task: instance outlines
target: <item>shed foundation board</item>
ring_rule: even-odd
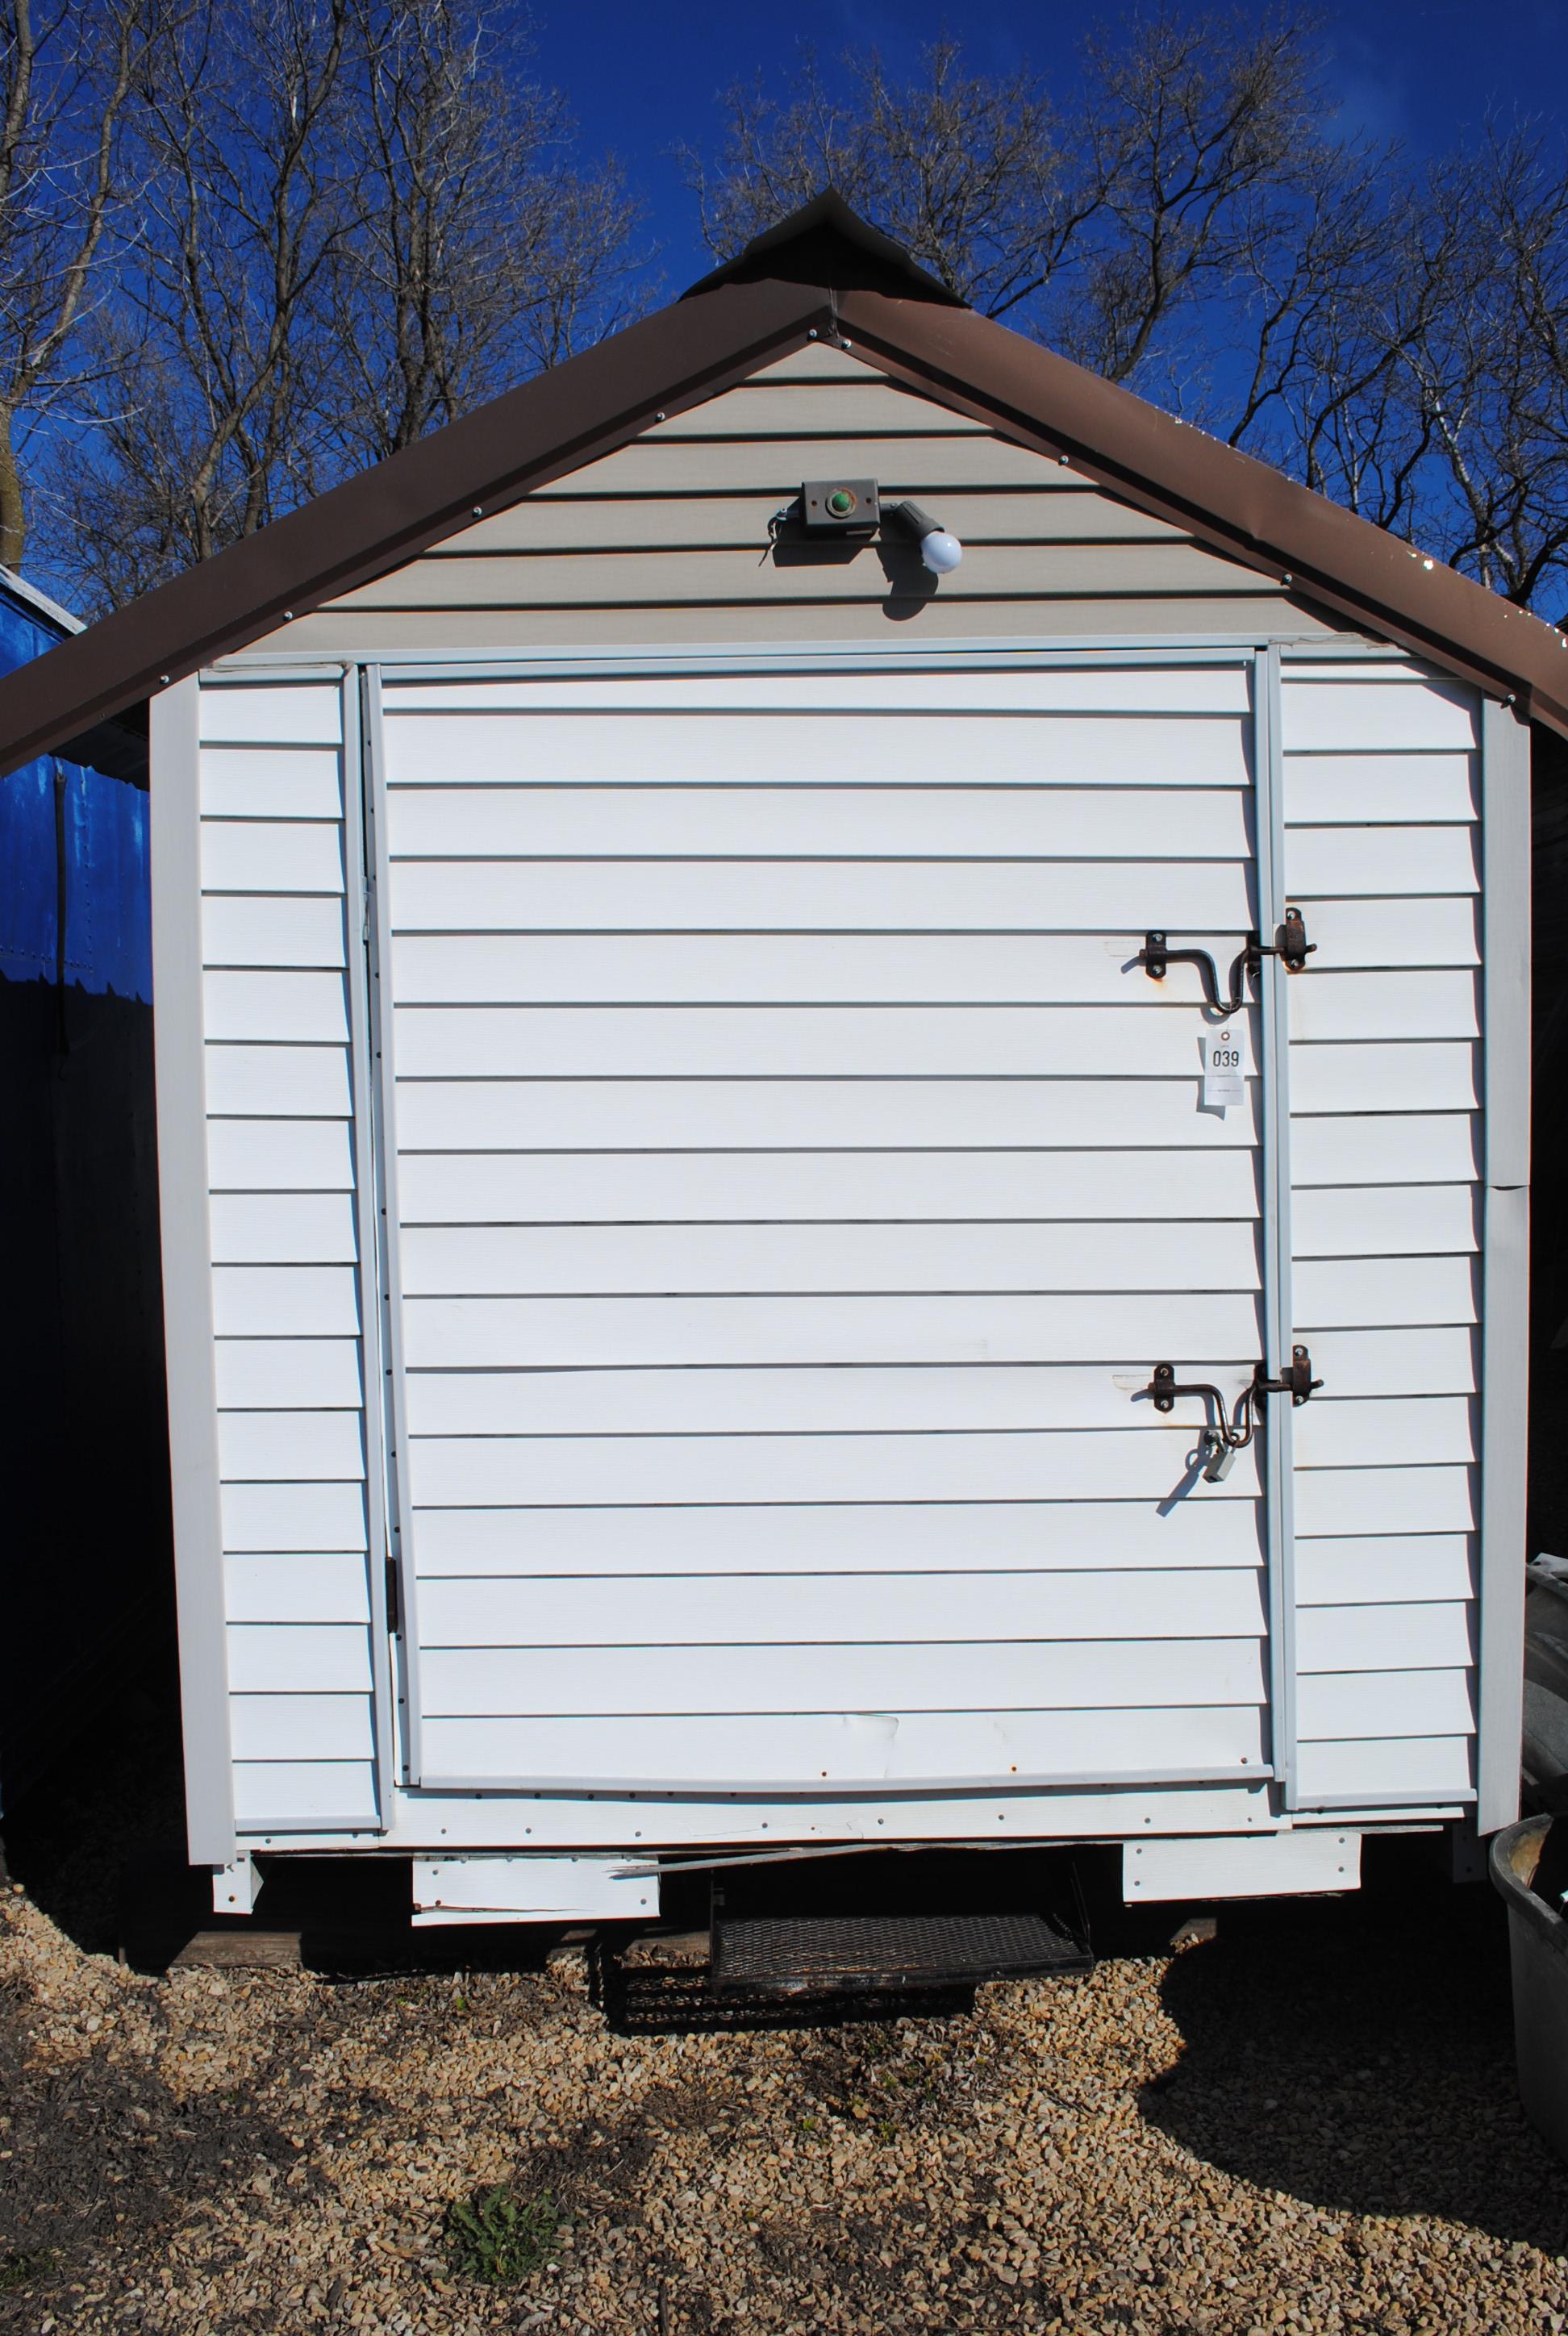
[[[1125,1844],[1123,1854],[1124,1899],[1127,1903],[1345,1892],[1360,1886],[1360,1834],[1312,1828],[1251,1839],[1234,1836],[1156,1840]]]
[[[659,1913],[659,1886],[657,1875],[627,1873],[624,1857],[521,1855],[494,1857],[448,1857],[415,1859],[413,1871],[414,1924],[516,1920],[650,1919]]]

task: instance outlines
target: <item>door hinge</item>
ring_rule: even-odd
[[[399,1635],[402,1628],[402,1614],[399,1571],[397,1560],[390,1554],[385,1558],[385,1591],[387,1630],[391,1635]]]

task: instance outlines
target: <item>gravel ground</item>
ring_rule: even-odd
[[[132,1971],[80,1944],[14,1884],[0,1910],[0,2330],[442,2331],[1561,2331],[1568,2322],[1568,2174],[1533,2143],[1514,2097],[1502,1913],[1489,1891],[1414,1887],[1357,1899],[1225,1910],[1213,1941],[1106,1959],[1090,1979],[989,1988],[950,2016],[734,2032],[623,2032],[594,2005],[580,1954],[536,1973],[449,1972],[351,1982],[301,1972]],[[440,2236],[449,2204],[498,2181],[554,2200],[560,2226],[544,2263],[503,2291],[453,2275]]]

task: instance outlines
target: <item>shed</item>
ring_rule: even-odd
[[[1119,1843],[1129,1896],[1346,1887],[1367,1833],[1512,1819],[1519,1779],[1526,1376],[1530,735],[1568,729],[1568,647],[1559,634],[1252,461],[963,307],[830,194],[661,312],[329,494],[0,683],[0,746],[10,762],[150,701],[160,1153],[190,1852],[242,1903],[257,1849],[402,1855],[424,1920],[647,1911],[661,1858],[869,1843]],[[932,520],[963,544],[961,566],[931,573],[920,540]]]

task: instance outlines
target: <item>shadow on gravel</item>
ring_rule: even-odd
[[[0,1989],[0,2088],[7,2159],[0,2189],[0,2331],[35,2331],[45,2307],[62,2326],[74,2320],[83,2282],[106,2259],[143,2260],[160,2231],[199,2212],[203,2199],[247,2185],[266,2192],[297,2163],[286,2136],[235,2098],[197,2095],[179,2102],[157,2078],[126,2072],[95,2053],[71,2066],[39,2066],[30,2058],[30,2000],[21,1989]]]
[[[1419,1863],[1418,1842],[1368,1844],[1367,1888],[1346,1900],[1275,1901],[1221,1909],[1218,1938],[1176,1955],[1164,1982],[1164,2005],[1185,2039],[1177,2067],[1144,2090],[1145,2118],[1216,2167],[1336,2213],[1438,2215],[1557,2254],[1568,2250],[1568,2174],[1526,2126],[1515,2093],[1505,1913],[1488,1885],[1451,1886]]]

